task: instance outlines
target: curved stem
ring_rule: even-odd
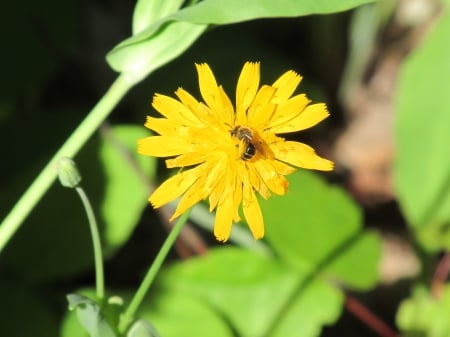
[[[86,194],[81,187],[76,187],[76,190],[80,197],[87,214],[92,240],[93,246],[95,266],[96,280],[96,293],[97,297],[100,302],[104,299],[104,281],[103,258],[101,244],[98,228],[94,213],[92,207]]]
[[[28,189],[17,202],[13,208],[0,225],[0,253],[28,215],[56,179],[57,174],[56,169],[56,164],[61,157],[65,156],[71,158],[76,154],[105,119],[132,86],[132,84],[128,82],[120,75],[110,88],[83,121],[66,141],[35,179]]]
[[[190,213],[190,209],[182,215],[176,223],[166,239],[164,243],[146,274],[142,282],[131,301],[120,320],[119,327],[119,332],[123,333],[128,326],[145,296],[169,252],[176,240],[188,218]]]

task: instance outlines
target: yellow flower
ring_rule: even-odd
[[[318,156],[312,147],[299,142],[287,141],[277,135],[303,130],[314,126],[329,115],[325,103],[314,104],[303,94],[292,96],[302,77],[293,71],[287,71],[272,84],[259,87],[260,75],[260,63],[246,62],[237,83],[235,108],[222,87],[218,84],[208,64],[196,64],[200,90],[204,102],[198,101],[181,87],[175,93],[179,100],[158,93],[154,97],[152,105],[164,118],[147,117],[145,126],[160,135],[138,139],[138,150],[140,154],[159,157],[173,157],[165,161],[168,168],[180,167],[179,172],[164,182],[148,199],[156,209],[182,196],[171,220],[179,216],[200,201],[209,198],[210,212],[217,208],[214,227],[214,235],[220,242],[229,239],[232,223],[240,220],[239,209],[241,205],[246,222],[256,240],[264,236],[264,223],[256,192],[266,199],[273,193],[284,196],[289,184],[284,176],[295,171],[295,167],[328,171],[333,169],[333,162]]]

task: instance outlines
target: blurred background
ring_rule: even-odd
[[[357,10],[331,15],[284,19],[259,20],[221,27],[211,27],[186,53],[149,76],[127,94],[102,128],[76,158],[84,179],[83,183],[94,203],[99,204],[105,194],[106,173],[97,152],[112,125],[125,124],[144,128],[145,116],[154,113],[149,103],[155,93],[171,95],[179,86],[200,97],[194,63],[207,62],[232,99],[237,78],[245,61],[261,61],[262,83],[272,83],[282,72],[293,69],[304,77],[297,92],[305,92],[314,102],[326,102],[332,116],[318,127],[292,136],[313,146],[319,154],[336,161],[336,171],[325,176],[329,181],[343,186],[364,210],[364,225],[382,233],[385,256],[381,266],[381,285],[372,292],[357,296],[392,326],[398,304],[408,293],[408,278],[418,274],[418,258],[413,254],[404,219],[397,203],[392,181],[392,168],[395,151],[393,142],[394,92],[399,67],[408,53],[416,47],[439,14],[440,2],[431,0],[399,0],[361,7]],[[116,44],[130,35],[134,1],[102,0],[83,1],[29,0],[24,2],[4,1],[0,4],[1,63],[3,67],[0,85],[0,216],[4,217],[54,153],[106,91],[118,75],[106,64],[105,56]],[[89,235],[81,205],[75,194],[55,183],[0,256],[0,291],[2,319],[17,323],[20,337],[27,335],[27,322],[31,322],[29,336],[58,336],[60,320],[66,309],[65,293],[94,284],[92,253]],[[122,243],[105,248],[108,256],[106,271],[109,288],[135,288],[166,235],[166,226],[150,207],[146,206],[142,214],[138,213]],[[345,310],[337,325],[325,329],[322,336],[375,336],[366,326]],[[160,179],[167,175],[161,162],[157,168]]]

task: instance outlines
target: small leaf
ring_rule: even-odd
[[[115,337],[116,335],[113,330],[109,324],[104,318],[97,303],[93,301],[86,297],[80,295],[74,294],[67,295],[67,299],[69,303],[69,310],[76,310],[77,315],[80,323],[85,329],[89,333],[90,337]]]
[[[155,328],[151,324],[144,320],[139,320],[135,322],[134,322],[127,332],[127,337],[160,337],[160,335]]]
[[[447,318],[450,317],[450,286],[446,285],[439,298],[433,298],[429,292],[423,287],[419,287],[415,289],[412,297],[403,301],[400,306],[396,318],[397,324],[404,333],[403,336],[419,336],[442,337],[446,337],[450,335],[450,320]]]

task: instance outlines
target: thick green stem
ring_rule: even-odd
[[[56,167],[59,159],[62,157],[73,157],[81,148],[107,117],[113,109],[133,85],[126,81],[120,75],[106,93],[89,114],[56,153],[15,205],[0,225],[0,253],[26,218],[55,180],[57,175]]]
[[[84,190],[80,187],[76,187],[76,191],[77,191],[81,199],[86,212],[90,228],[93,246],[94,258],[95,263],[96,285],[96,293],[97,297],[100,302],[104,299],[104,280],[103,261],[103,257],[100,238],[97,224],[93,210],[88,198]]]
[[[169,234],[155,259],[147,272],[145,277],[126,310],[121,318],[119,325],[119,332],[122,333],[125,331],[143,300],[159,270],[182,229],[190,214],[190,210],[181,216]]]

